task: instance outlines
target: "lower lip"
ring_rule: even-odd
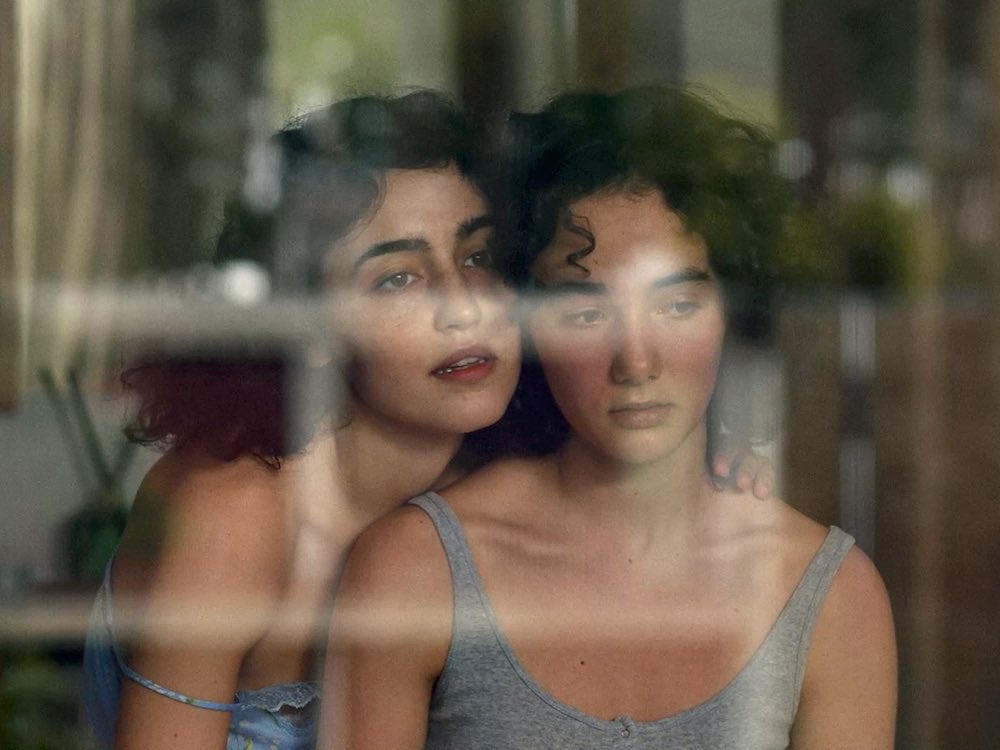
[[[472,384],[478,383],[490,375],[495,367],[496,360],[491,358],[474,365],[450,371],[440,372],[431,372],[435,378],[451,383]]]
[[[652,406],[647,408],[611,411],[610,415],[614,423],[618,426],[625,429],[645,429],[660,426],[668,419],[669,406]]]

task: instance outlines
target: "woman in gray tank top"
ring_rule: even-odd
[[[785,194],[770,169],[771,143],[753,127],[718,112],[683,90],[654,88],[609,95],[567,94],[536,115],[512,118],[503,232],[512,251],[512,279],[522,287],[525,331],[536,366],[527,365],[510,421],[537,454],[500,460],[439,494],[427,493],[368,529],[353,548],[338,594],[331,634],[321,748],[889,748],[893,747],[896,657],[889,601],[877,570],[844,531],[824,528],[777,500],[749,504],[714,482],[705,463],[718,425],[712,406],[726,335],[761,331],[770,256],[778,240]]]

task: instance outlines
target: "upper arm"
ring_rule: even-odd
[[[274,507],[275,498],[254,483],[209,476],[184,477],[153,497],[141,494],[133,511],[138,514],[156,513],[161,532],[151,552],[146,545],[148,540],[125,535],[115,567],[114,584],[116,625],[128,666],[144,677],[188,697],[224,703],[233,702],[244,657],[266,629],[280,587],[282,549],[274,528],[282,510]],[[123,682],[116,727],[116,747],[120,749],[141,747],[224,748],[230,713],[194,707],[159,694],[126,678]]]
[[[897,696],[897,667],[894,629],[888,596],[880,576],[867,556],[856,547],[849,552],[831,586],[814,629],[799,706],[792,732],[792,745],[799,750],[811,748],[848,747],[860,750],[888,750],[893,747]]]
[[[375,523],[357,541],[346,566],[335,601],[327,652],[320,748],[423,748],[425,740],[428,709],[434,682],[443,666],[450,643],[452,612],[451,580],[447,562],[431,520],[417,508],[404,508]]]

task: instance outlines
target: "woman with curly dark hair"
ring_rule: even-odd
[[[261,212],[235,202],[219,244],[219,258],[251,257],[270,267],[280,292],[321,292],[330,302],[330,334],[345,353],[345,397],[336,414],[317,414],[305,430],[289,430],[289,378],[280,358],[246,347],[216,355],[167,358],[135,366],[125,376],[141,402],[132,437],[167,448],[141,484],[124,535],[100,592],[87,645],[85,699],[99,741],[123,748],[311,747],[317,684],[311,681],[317,632],[325,633],[328,599],[346,551],[360,529],[413,494],[440,483],[465,434],[498,421],[508,403],[519,371],[519,333],[509,310],[513,296],[495,267],[491,248],[492,217],[477,183],[473,132],[461,114],[440,94],[420,92],[396,98],[356,97],[311,114],[273,138],[281,163],[281,199],[272,211]]]
[[[499,460],[443,491],[425,493],[364,531],[351,554],[338,592],[327,662],[326,747],[349,748],[831,748],[892,748],[896,684],[893,626],[885,589],[873,565],[843,530],[822,527],[778,500],[747,504],[713,479],[708,462],[710,437],[718,426],[711,406],[727,334],[759,332],[766,318],[768,259],[781,231],[785,189],[772,170],[770,141],[751,125],[723,115],[687,90],[643,87],[614,95],[577,93],[561,96],[538,114],[513,118],[503,231],[513,253],[510,273],[522,288],[526,339],[545,382],[522,389],[521,402],[536,417],[551,414],[549,433],[534,457]],[[419,614],[419,629],[400,628],[393,613]]]

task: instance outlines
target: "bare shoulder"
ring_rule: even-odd
[[[214,515],[237,513],[280,515],[280,491],[283,481],[283,469],[272,467],[253,457],[246,456],[230,461],[221,461],[195,451],[171,451],[159,459],[148,472],[141,485],[136,499],[137,503],[167,503],[175,513],[194,513],[206,519]]]
[[[192,453],[172,452],[162,457],[149,471],[139,488],[115,563],[114,583],[117,593],[138,597],[153,605],[158,599],[165,605],[180,598],[206,602],[236,598],[261,604],[278,595],[286,554],[282,482],[277,471],[250,457],[226,463]]]
[[[380,518],[362,532],[352,547],[341,587],[353,587],[389,589],[398,585],[402,587],[430,583],[440,577],[439,572],[447,572],[447,561],[436,529],[430,517],[419,507],[407,505]]]
[[[550,463],[543,458],[511,458],[494,461],[452,485],[441,494],[465,521],[484,514],[507,514],[515,511],[519,504],[530,498],[536,497],[541,487],[551,473]]]
[[[811,636],[799,706],[792,732],[792,746],[803,749],[845,747],[887,750],[892,747],[896,699],[896,653],[894,627],[887,590],[873,562],[858,546],[850,547],[840,565],[820,606]],[[747,569],[768,576],[780,570],[773,606],[782,603],[792,591],[831,531],[776,498],[753,503],[737,497],[724,497],[720,505],[734,517],[731,538],[741,540],[737,548],[747,553],[737,557]]]
[[[869,557],[856,545],[846,555],[821,606],[813,631],[799,705],[792,736],[794,746],[808,749],[830,747],[834,745],[887,750],[893,746],[897,693],[897,660],[895,634],[889,598],[881,577]]]
[[[743,541],[741,548],[769,565],[780,562],[796,580],[800,576],[823,543],[829,531],[828,527],[822,525],[797,510],[784,500],[776,497],[760,500],[749,496],[749,492],[727,491],[718,493],[718,502],[712,506],[718,520],[717,525],[726,535]]]
[[[450,640],[452,609],[452,589],[449,565],[434,524],[423,510],[415,506],[405,506],[376,521],[359,536],[350,553],[336,596],[330,633],[330,648],[337,651],[406,648],[409,659],[426,665],[428,673],[434,673],[443,663]]]
[[[760,502],[756,515],[761,529],[774,541],[776,550],[785,556],[791,566],[804,569],[809,564],[831,532],[830,528],[815,521],[780,499],[770,499]],[[882,580],[873,562],[856,544],[849,549],[834,577],[827,599],[836,602],[841,599],[847,600],[852,607],[866,601],[871,605],[887,604],[888,600]]]
[[[838,639],[847,638],[850,643],[857,637],[865,639],[865,634],[889,640],[892,630],[892,617],[890,601],[884,582],[872,560],[858,546],[853,546],[848,552],[834,578],[821,610],[815,633],[816,638],[832,637]]]

